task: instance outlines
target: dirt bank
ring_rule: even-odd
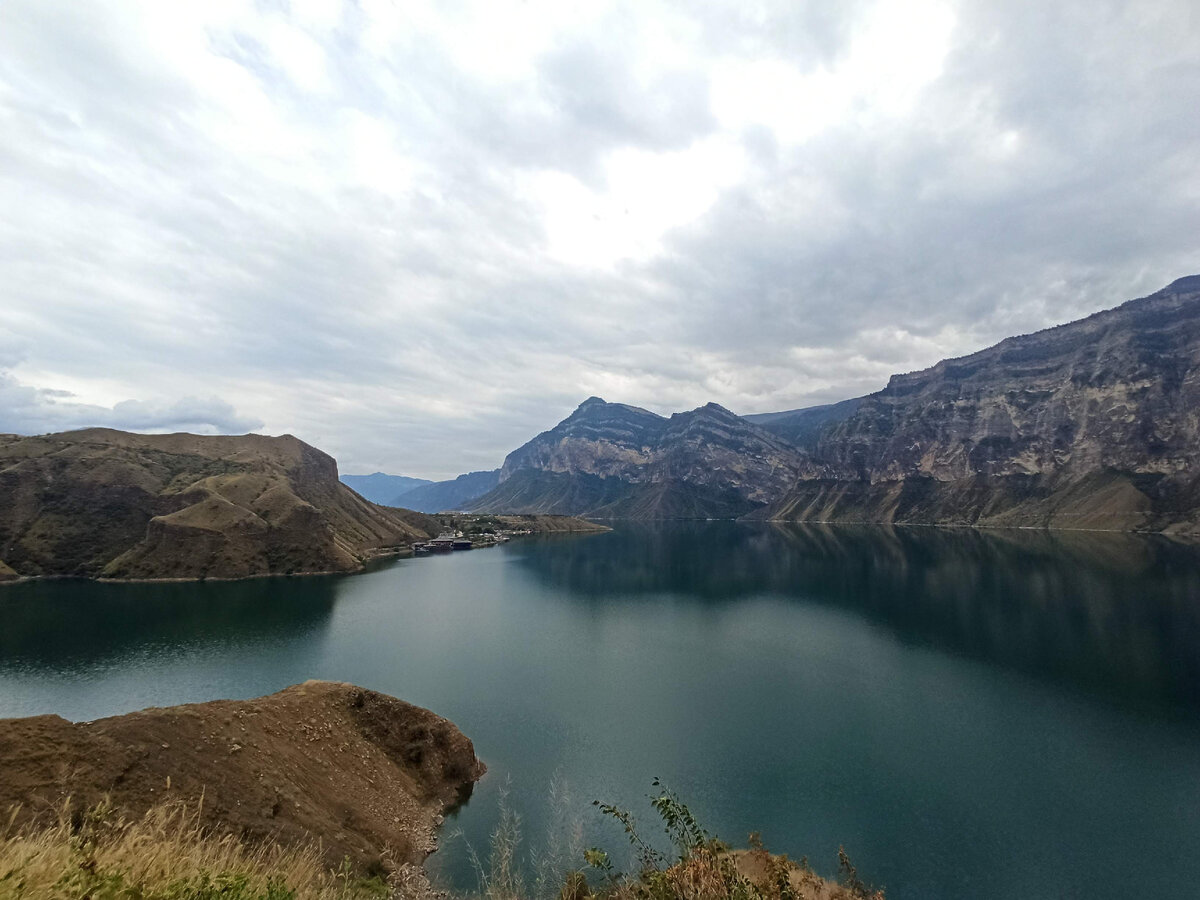
[[[434,847],[434,833],[441,816],[486,771],[469,740],[449,720],[395,698],[347,684],[311,681],[263,698],[151,709],[77,725],[54,715],[0,720],[0,811],[19,803],[18,821],[53,820],[67,796],[78,810],[109,795],[120,812],[133,817],[168,798],[201,803],[204,824],[248,841],[276,840],[286,844],[319,841],[331,866],[347,856],[365,869],[388,857],[396,862],[420,862]]]

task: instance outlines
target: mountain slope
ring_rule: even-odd
[[[117,816],[136,821],[164,800],[183,803],[198,826],[252,845],[318,843],[330,868],[348,858],[362,868],[390,850],[397,862],[421,862],[435,845],[434,836],[443,811],[457,803],[486,770],[469,739],[447,719],[393,697],[341,683],[307,681],[266,697],[147,709],[85,723],[72,723],[54,715],[0,720],[0,803],[15,824],[54,822],[69,796],[72,810],[84,812],[103,800],[112,805]],[[263,896],[232,890],[177,890],[169,894],[182,898]],[[82,891],[81,896],[136,897],[142,894],[127,890]],[[15,891],[0,889],[5,898],[49,895],[23,892],[17,879]]]
[[[1056,328],[1005,340],[988,349],[914,373],[894,376],[882,392],[832,405],[740,418],[714,404],[666,418],[640,408],[589,398],[570,417],[508,455],[496,488],[470,504],[478,511],[541,512],[636,518],[748,517],[801,520],[1003,525],[1128,530],[1200,531],[1200,275],[1177,280],[1155,294]]]
[[[391,505],[391,501],[402,494],[422,486],[433,484],[430,480],[377,472],[369,475],[341,475],[339,480],[368,500],[376,504]]]
[[[862,399],[853,415],[822,430],[811,458],[815,467],[765,514],[773,518],[951,523],[1133,529],[1196,530],[1200,516],[1200,276],[1178,280],[1157,293],[1065,325],[1006,340],[990,348],[910,374],[894,376],[884,390]]]
[[[801,462],[799,455],[781,439],[714,404],[666,418],[636,407],[609,403],[592,396],[556,427],[537,436],[506,458],[497,488],[472,503],[474,511],[527,512],[636,518],[680,518],[735,517],[765,506],[794,482]]]
[[[471,472],[446,481],[428,483],[392,497],[387,501],[387,505],[398,506],[426,513],[432,513],[462,509],[472,501],[496,487],[499,481],[500,469],[487,471]]]
[[[782,438],[792,444],[808,451],[814,451],[819,437],[831,425],[845,420],[855,413],[863,398],[854,398],[832,404],[773,413],[747,415],[743,418]]]
[[[22,576],[55,575],[124,578],[194,578],[357,570],[371,555],[424,537],[436,525],[416,513],[378,508],[339,482],[333,458],[293,437],[164,435],[137,435],[104,428],[32,437],[0,436],[0,559]]]

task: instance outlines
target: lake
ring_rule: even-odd
[[[491,770],[456,816],[431,864],[450,885],[475,886],[466,846],[484,855],[501,799],[522,816],[527,847],[546,848],[546,831],[578,818],[586,844],[601,843],[623,862],[623,840],[592,810],[592,798],[632,808],[652,834],[651,780],[660,776],[685,799],[707,827],[735,846],[759,830],[768,846],[833,874],[839,844],[890,899],[1195,898],[1200,884],[1200,550],[1162,537],[920,528],[816,527],[699,522],[646,525],[620,523],[607,535],[520,539],[496,549],[387,562],[361,575],[184,584],[111,585],[72,581],[26,583],[0,590],[0,717],[54,712],[79,721],[154,705],[262,695],[309,678],[349,681],[425,705],[457,723]]]

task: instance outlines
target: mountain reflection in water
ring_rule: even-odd
[[[48,670],[84,669],[102,665],[114,665],[157,646],[178,654],[205,645],[272,643],[307,636],[327,625],[333,610],[339,576],[301,578],[260,578],[230,581],[117,584],[74,580],[32,581],[8,587],[0,595],[5,626],[0,630],[0,663]]]
[[[612,533],[514,541],[496,549],[386,562],[355,576],[180,584],[27,583],[0,590],[0,717],[54,712],[77,721],[147,706],[261,695],[312,677],[353,682],[429,707],[462,727],[490,769],[429,863],[462,892],[477,886],[467,843],[485,854],[506,783],[533,850],[563,829],[546,789],[556,775],[570,787],[590,845],[619,849],[624,841],[586,803],[596,798],[644,811],[649,780],[660,775],[682,793],[708,827],[733,842],[757,829],[772,847],[833,873],[839,844],[891,900],[1027,900],[1032,897],[1191,898],[1200,879],[1200,658],[1200,551],[1174,540],[1126,535],[904,528],[788,526],[726,522],[615,523]]]
[[[521,556],[521,565],[571,598],[604,600],[676,593],[715,604],[769,593],[856,611],[906,640],[952,650],[1041,677],[1058,679],[1134,701],[1200,704],[1200,548],[1166,537],[1111,533],[783,524],[728,527],[725,523],[681,522],[668,527],[623,523],[612,533],[593,539],[545,540]]]

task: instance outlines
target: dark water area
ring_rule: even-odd
[[[472,739],[490,771],[448,826],[432,865],[450,885],[475,887],[466,845],[485,856],[501,793],[522,818],[526,847],[544,850],[565,819],[579,819],[585,844],[601,843],[622,860],[622,840],[594,814],[594,798],[629,806],[654,830],[646,795],[655,776],[675,787],[710,829],[735,846],[759,830],[769,846],[833,873],[839,844],[890,898],[1195,898],[1200,884],[1200,550],[1165,538],[1126,535],[910,528],[835,528],[698,522],[655,525],[620,524],[609,535],[524,539],[497,549],[393,562],[357,576],[194,584],[102,585],[80,582],[34,582],[0,590],[0,717],[51,712],[84,720],[153,705],[265,694],[309,677],[349,681],[402,697],[448,716]]]

